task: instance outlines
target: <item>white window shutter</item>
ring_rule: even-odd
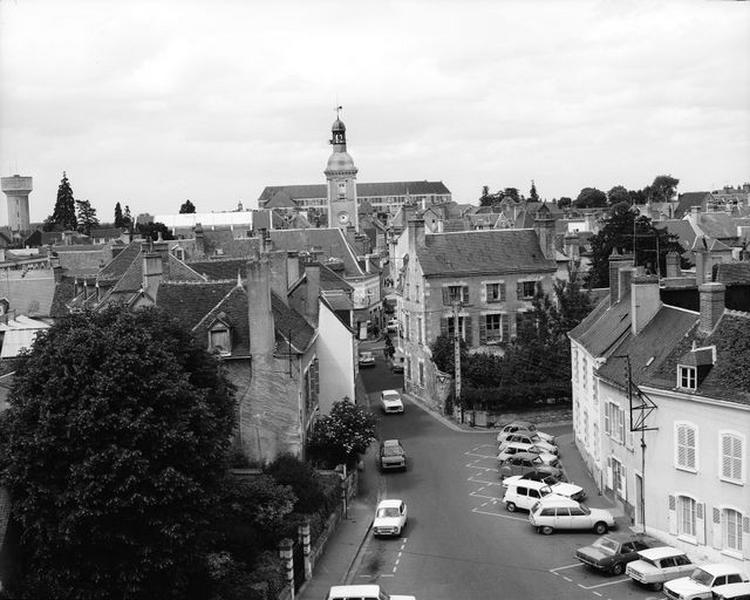
[[[743,516],[742,520],[743,524],[742,529],[742,542],[743,554],[746,559],[750,559],[750,516]]]
[[[742,439],[737,436],[732,436],[732,458],[733,472],[732,477],[737,480],[741,480],[743,476],[743,448]]]
[[[487,295],[487,290],[488,284],[484,283],[480,285],[480,298],[482,303],[486,303],[488,298]]]
[[[620,472],[620,484],[622,499],[627,501],[626,471],[625,465],[621,465]]]
[[[677,427],[676,444],[677,445],[676,452],[676,459],[677,465],[682,467],[686,466],[686,430],[685,426],[680,425]]]
[[[714,507],[712,511],[712,546],[717,549],[721,549],[723,543],[722,538],[721,515],[721,509]]]
[[[677,534],[677,521],[676,502],[676,498],[672,495],[668,495],[668,522],[669,532],[672,536]]]
[[[721,440],[721,473],[724,478],[732,478],[732,436],[724,433]]]
[[[613,482],[613,475],[612,462],[610,456],[607,459],[607,466],[606,470],[607,478],[607,489],[614,489]]]
[[[690,427],[686,427],[686,434],[687,455],[686,457],[687,461],[686,466],[692,469],[696,469],[696,433],[694,428]]]
[[[706,538],[705,531],[706,533],[705,514],[705,503],[697,502],[696,505],[696,533],[697,541],[699,545],[704,545],[706,542]]]

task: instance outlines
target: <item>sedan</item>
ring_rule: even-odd
[[[503,441],[498,443],[501,446],[508,443],[518,443],[536,447],[540,449],[541,451],[557,455],[559,451],[556,445],[550,443],[544,440],[535,432],[518,432],[507,435]]]
[[[549,535],[558,529],[589,530],[593,529],[595,533],[602,535],[615,525],[614,517],[606,510],[594,508],[590,508],[571,499],[552,494],[541,499],[532,507],[529,517],[530,522],[541,534]]]
[[[578,549],[575,554],[579,561],[597,570],[616,576],[622,575],[625,570],[627,564],[637,559],[639,551],[654,547],[660,544],[655,539],[638,534],[626,533],[615,533],[600,537],[592,544]]]
[[[379,452],[378,464],[381,471],[396,469],[406,470],[407,466],[405,450],[398,439],[389,439],[381,442]]]
[[[381,391],[381,405],[383,412],[387,414],[400,413],[404,413],[404,405],[400,394],[397,390],[390,389]]]
[[[544,440],[550,443],[555,443],[555,437],[542,431],[538,431],[533,423],[526,421],[514,421],[504,426],[503,426],[497,437],[498,443],[502,442],[507,435],[518,432],[533,432],[539,435]]]
[[[359,353],[359,358],[358,362],[360,367],[366,367],[375,366],[376,362],[373,352],[368,351],[364,351]]]
[[[641,584],[650,586],[657,591],[661,590],[664,583],[681,577],[689,576],[696,567],[683,551],[669,546],[659,546],[638,552],[639,558],[627,565],[626,574],[635,581]]]
[[[561,469],[550,465],[546,465],[538,454],[528,453],[518,453],[498,465],[499,469],[499,474],[501,478],[516,475],[524,475],[531,472],[545,473],[554,477],[558,480],[565,480]]]
[[[544,464],[554,466],[559,466],[559,462],[557,456],[543,451],[542,449],[530,444],[506,443],[501,445],[497,457],[498,462],[501,463],[513,456],[520,453],[530,453],[538,455]]]
[[[383,500],[378,504],[375,515],[372,528],[374,536],[383,536],[387,535],[400,536],[407,523],[407,509],[404,501],[396,499],[390,499],[388,500]]]

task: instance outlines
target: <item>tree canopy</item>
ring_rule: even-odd
[[[90,235],[91,229],[99,225],[99,220],[96,215],[96,209],[92,207],[88,200],[76,200],[75,203],[77,211],[77,230],[86,235]]]
[[[161,233],[162,240],[172,240],[174,237],[168,227],[164,223],[158,222],[150,222],[146,223],[138,223],[136,226],[136,230],[146,239],[151,239],[156,241]]]
[[[52,215],[45,220],[44,227],[44,231],[65,230],[77,230],[77,222],[74,195],[65,171],[64,173],[58,189],[55,206]]]
[[[233,390],[216,359],[197,344],[188,332],[154,308],[133,314],[113,308],[101,313],[78,313],[62,319],[37,337],[30,351],[20,359],[9,400],[10,406],[0,419],[0,475],[13,500],[13,514],[22,528],[23,573],[16,590],[18,596],[88,599],[111,598],[179,598],[198,557],[197,536],[214,501],[224,471],[223,467],[235,421]]]
[[[182,214],[192,214],[196,212],[196,209],[192,202],[188,199],[180,206],[179,213]]]
[[[624,186],[620,185],[616,185],[610,189],[607,193],[607,199],[609,204],[612,205],[618,204],[622,202],[630,202],[630,193]]]
[[[577,208],[594,208],[607,206],[607,197],[604,192],[596,188],[587,187],[582,189],[573,204]]]
[[[657,202],[668,202],[675,196],[677,187],[679,183],[679,179],[675,178],[670,175],[658,175],[654,180],[649,188],[650,192],[650,199]]]
[[[123,222],[123,214],[120,202],[117,202],[114,209],[114,227],[121,228],[125,226]]]
[[[534,181],[532,179],[531,186],[529,196],[529,200],[534,202],[538,202],[539,201],[539,197],[535,185]]]
[[[362,407],[346,399],[334,403],[329,415],[325,415],[317,420],[309,440],[310,449],[313,454],[325,462],[336,464],[344,463],[351,464],[355,461],[358,455],[364,453],[376,436],[377,419],[373,414]]]

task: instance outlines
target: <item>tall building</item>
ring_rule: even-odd
[[[329,158],[324,172],[327,182],[327,203],[330,227],[348,228],[351,224],[358,232],[359,226],[357,203],[357,196],[356,177],[358,170],[347,150],[346,143],[346,129],[344,124],[340,119],[339,113],[332,127],[332,137],[330,142],[333,146],[333,152]]]
[[[10,177],[5,177],[0,179],[0,186],[7,197],[8,209],[8,225],[13,232],[22,231],[29,231],[30,227],[29,208],[29,195],[33,188],[32,183],[32,177],[23,177],[17,174]]]

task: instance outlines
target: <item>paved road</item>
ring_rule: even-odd
[[[529,526],[526,513],[508,513],[501,504],[502,490],[496,473],[494,432],[456,432],[446,427],[420,408],[407,403],[406,414],[380,418],[380,438],[400,438],[411,461],[407,472],[379,475],[378,487],[380,497],[405,499],[409,512],[408,526],[401,539],[368,539],[357,561],[352,583],[380,582],[390,593],[415,593],[419,599],[444,600],[485,600],[489,598],[578,600],[583,598],[615,600],[657,598],[662,596],[637,587],[626,578],[609,578],[582,568],[572,557],[576,548],[596,539],[593,533],[560,533],[547,537],[538,534]],[[400,388],[399,379],[389,375],[380,358],[377,366],[362,373],[373,409],[377,409],[378,390],[391,387]],[[562,428],[554,434],[565,434],[571,430]],[[368,471],[376,466],[368,463]]]

